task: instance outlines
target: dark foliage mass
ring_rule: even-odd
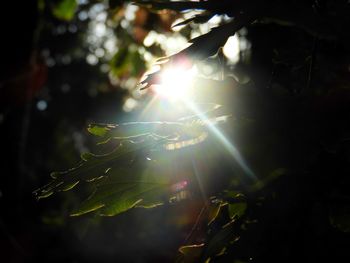
[[[122,18],[128,16],[127,5],[122,1],[32,0],[5,7],[14,19],[2,22],[9,25],[5,30],[0,92],[0,122],[3,154],[0,187],[0,232],[0,262],[276,262],[317,261],[349,262],[350,228],[350,27],[350,5],[348,1],[315,0],[301,1],[263,0],[151,1],[136,1],[136,16],[128,22]],[[154,85],[161,84],[161,72],[172,66],[180,66],[186,69],[208,63],[218,65],[216,73],[222,78],[196,78],[194,84],[200,112],[176,114],[173,108],[162,108],[162,116],[158,113],[144,120],[138,112],[126,114],[121,110],[130,95],[142,89],[152,97]],[[174,27],[185,26],[180,32],[192,44],[175,54],[167,55],[159,43],[144,46],[146,36],[153,30],[169,35],[180,12],[197,10],[194,16],[180,21]],[[224,57],[222,49],[228,38],[235,34],[244,37],[252,45],[247,52],[241,52],[239,62],[233,65]],[[191,39],[190,29],[207,23],[218,14],[225,18],[208,32]],[[149,73],[136,85],[146,68],[145,49],[159,59],[160,71]],[[100,45],[103,29],[118,38],[111,47]],[[234,146],[218,135],[218,128]],[[107,29],[100,25],[100,21],[106,21]],[[202,112],[209,118],[203,121]]]

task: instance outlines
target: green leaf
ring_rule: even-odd
[[[93,134],[93,135],[102,137],[105,136],[108,131],[108,126],[104,126],[103,128],[103,126],[95,125],[89,125],[88,129],[87,129],[89,133]]]
[[[57,172],[50,174],[53,180],[45,186],[34,191],[34,195],[39,199],[47,197],[53,193],[72,189],[79,181],[92,182],[101,177],[107,176],[106,172],[112,167],[115,166],[121,162],[125,164],[125,158],[132,159],[132,154],[146,149],[150,149],[156,145],[161,143],[160,139],[148,135],[147,139],[141,142],[137,143],[126,141],[121,142],[119,146],[109,153],[101,155],[97,155],[86,153],[82,155],[82,161],[75,167],[63,172]]]
[[[113,74],[119,77],[123,76],[123,75],[128,73],[129,69],[129,50],[127,47],[123,47],[118,50],[113,57],[110,62],[111,70]]]
[[[131,122],[118,125],[106,124],[93,124],[89,126],[88,131],[93,134],[104,138],[104,143],[108,143],[110,139],[117,139],[121,141],[120,145],[111,152],[105,154],[97,155],[90,153],[86,153],[82,154],[80,163],[75,167],[63,172],[57,172],[51,173],[52,181],[48,184],[34,192],[38,199],[47,197],[55,192],[65,191],[71,189],[81,181],[92,182],[102,177],[106,176],[106,171],[118,164],[119,161],[122,166],[128,158],[132,160],[131,154],[141,152],[144,150],[155,150],[159,145],[164,149],[173,150],[202,142],[207,136],[205,130],[204,124],[200,122],[185,123],[181,122]]]
[[[55,17],[61,20],[69,21],[73,19],[75,13],[77,8],[77,1],[75,0],[62,0],[60,1],[52,7],[52,12]]]
[[[128,168],[113,168],[108,172],[108,176],[102,182],[98,184],[96,190],[77,210],[72,213],[72,216],[78,216],[90,212],[98,210],[99,214],[105,216],[113,216],[126,211],[136,206],[140,207],[149,208],[162,204],[168,194],[169,184],[169,179],[157,172],[157,168],[154,164],[144,168],[136,166]]]
[[[244,215],[247,208],[247,206],[246,202],[238,202],[240,203],[236,203],[228,204],[228,210],[230,218],[239,218]]]
[[[34,195],[39,199],[48,197],[54,193],[71,190],[80,183],[90,184],[94,190],[88,199],[84,201],[80,207],[73,212],[75,216],[98,210],[99,214],[109,216],[121,213],[135,206],[148,208],[163,204],[169,187],[168,182],[161,172],[156,172],[153,162],[146,161],[150,151],[161,150],[173,150],[199,143],[206,139],[208,134],[205,130],[205,123],[191,116],[191,121],[186,120],[177,122],[134,122],[119,124],[91,124],[88,129],[91,134],[104,138],[104,143],[114,145],[110,139],[117,139],[121,143],[113,151],[99,155],[87,152],[82,154],[80,163],[75,167],[63,172],[55,172],[50,175],[52,179],[50,183],[34,191]],[[148,164],[144,168],[136,165],[141,159]],[[128,167],[132,163],[133,167]]]
[[[97,136],[103,137],[105,143],[110,139],[127,140],[141,140],[150,135],[154,136],[160,139],[167,139],[171,140],[175,142],[180,142],[184,139],[194,139],[205,136],[205,123],[198,121],[196,122],[192,120],[191,122],[181,122],[183,121],[175,122],[133,122],[111,125],[113,124],[91,124],[88,129],[89,132]],[[214,118],[213,121],[217,121]]]
[[[130,72],[131,76],[135,76],[136,77],[138,76],[146,70],[146,63],[140,53],[136,50],[136,51],[130,53],[129,56],[131,66],[130,68]]]

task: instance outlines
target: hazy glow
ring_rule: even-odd
[[[161,81],[160,85],[156,85],[153,90],[161,97],[174,101],[184,98],[189,95],[191,87],[193,86],[193,78],[195,74],[195,67],[189,70],[185,70],[181,68],[173,68],[169,68],[164,70],[161,74]]]
[[[247,175],[254,179],[256,178],[254,173],[247,164],[237,149],[224,135],[220,130],[216,127],[214,122],[207,118],[207,116],[197,108],[195,104],[191,100],[190,91],[193,85],[193,78],[196,73],[195,70],[195,66],[190,70],[185,70],[181,68],[171,68],[164,70],[161,76],[161,84],[155,87],[155,90],[158,95],[174,101],[180,100],[182,103],[202,120],[204,125],[213,133],[222,144],[229,153],[237,162],[243,170]],[[198,143],[206,138],[198,138],[198,142],[185,142],[186,145],[184,145],[180,142],[172,144],[166,149],[170,150],[174,150],[189,145]]]
[[[184,100],[184,102],[187,106],[190,109],[204,122],[209,130],[215,134],[215,135],[230,154],[237,162],[241,167],[245,173],[249,176],[254,179],[256,178],[254,173],[249,167],[246,163],[237,149],[223,134],[205,115],[196,108],[195,104],[190,101],[186,100]]]
[[[133,110],[137,105],[138,104],[137,100],[136,100],[132,98],[128,98],[125,102],[123,106],[123,110],[127,112],[129,112]]]

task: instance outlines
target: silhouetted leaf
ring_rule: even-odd
[[[256,182],[255,184],[251,186],[249,190],[253,192],[255,191],[259,191],[272,182],[276,180],[281,176],[287,173],[286,169],[282,168],[278,168],[273,171],[264,178],[257,181]]]
[[[231,221],[231,222],[222,227],[223,228],[209,240],[206,244],[204,248],[203,252],[201,256],[201,262],[205,261],[206,260],[223,252],[230,243],[238,240],[238,236],[235,235],[236,228],[235,225],[235,221]]]
[[[223,46],[226,42],[229,37],[235,34],[239,30],[243,27],[249,24],[254,20],[252,16],[246,15],[238,15],[234,20],[220,26],[214,28],[209,32],[200,36],[190,40],[191,45],[172,56],[168,57],[165,63],[161,64],[161,68],[174,66],[175,67],[180,67],[184,69],[190,69],[193,65],[193,61],[198,60],[203,60],[207,58],[216,54],[219,48]],[[142,89],[145,89],[153,85],[161,84],[160,83],[161,78],[159,76],[163,70],[147,75],[144,80],[139,83],[143,85]]]
[[[253,4],[252,1],[232,0],[224,0],[218,1],[214,0],[200,1],[144,1],[136,0],[135,4],[149,9],[153,11],[160,11],[165,9],[170,10],[176,11],[199,10],[205,10],[210,11],[217,14],[227,14],[232,16],[237,14],[241,11],[247,9],[248,6]]]
[[[172,26],[173,28],[178,26],[182,26],[186,25],[191,22],[198,23],[200,23],[199,24],[208,22],[208,21],[215,15],[207,12],[204,12],[204,13],[196,15],[190,18],[176,24]]]
[[[219,203],[212,204],[209,206],[208,211],[208,225],[210,224],[216,219],[220,212],[223,206],[227,205],[227,203],[221,202],[217,202]]]
[[[181,260],[181,262],[188,263],[192,263],[199,262],[200,256],[202,252],[204,245],[205,244],[199,244],[197,245],[191,245],[183,246],[179,248],[179,251],[183,256]]]

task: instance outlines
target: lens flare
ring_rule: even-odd
[[[161,80],[159,85],[154,86],[154,90],[158,96],[172,101],[176,101],[188,96],[193,86],[193,79],[196,73],[195,67],[188,70],[183,69],[179,67],[169,68],[164,70],[161,74]]]
[[[197,69],[193,67],[189,69],[178,67],[170,67],[162,71],[159,85],[154,85],[153,89],[159,98],[165,98],[170,101],[180,103],[195,114],[205,125],[210,132],[216,137],[229,153],[236,161],[245,173],[247,175],[252,179],[256,179],[254,172],[250,168],[236,147],[226,137],[219,129],[212,120],[208,119],[205,113],[200,111],[192,100],[195,97],[192,91],[194,84],[194,77],[197,73]],[[181,143],[178,142],[169,146],[168,150],[174,150],[184,147]]]
[[[229,153],[236,161],[247,175],[252,179],[256,179],[256,177],[254,173],[250,168],[241,155],[238,150],[225,136],[212,122],[208,121],[208,118],[203,113],[199,111],[195,105],[195,104],[188,100],[184,100],[184,102],[188,108],[192,110],[200,119],[206,123],[206,127],[213,133],[226,149]]]

